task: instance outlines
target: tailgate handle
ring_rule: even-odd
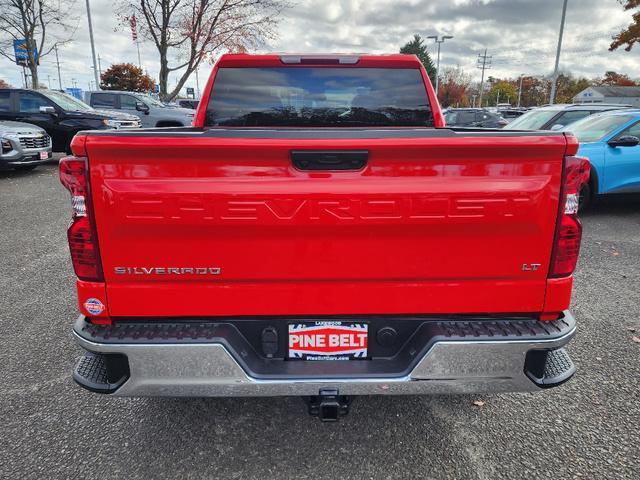
[[[359,170],[363,168],[367,165],[368,157],[368,150],[327,151],[301,150],[296,151],[291,151],[291,157],[294,167],[300,170],[318,171],[319,170],[338,170],[342,171],[349,170]]]

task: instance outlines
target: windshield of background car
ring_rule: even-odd
[[[422,76],[418,69],[305,67],[276,67],[272,68],[222,68],[218,70],[207,110],[205,124],[209,126],[256,126],[260,127],[283,126],[306,127],[433,126],[433,118]]]
[[[146,95],[142,95],[138,94],[139,95],[135,95],[136,98],[146,104],[150,106],[153,106],[159,108],[166,108],[166,105],[152,97]]]
[[[448,125],[462,125],[476,122],[476,111],[450,111],[445,116],[445,123]]]
[[[94,111],[94,109],[88,105],[72,96],[68,94],[60,92],[50,90],[46,91],[42,90],[39,92],[48,98],[64,110],[69,111]]]
[[[559,110],[555,109],[549,110],[536,110],[528,112],[524,114],[503,128],[510,130],[536,130],[541,128],[550,120],[560,112]]]
[[[602,116],[598,115],[584,119],[569,126],[565,130],[573,133],[581,143],[595,142],[600,140],[628,122],[635,117],[631,115],[622,115]]]

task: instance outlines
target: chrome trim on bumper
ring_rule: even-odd
[[[440,341],[432,345],[408,376],[391,378],[361,378],[333,379],[325,381],[298,379],[261,380],[250,377],[223,345],[218,343],[178,344],[112,344],[91,342],[74,332],[74,337],[81,347],[92,352],[125,354],[129,360],[130,378],[113,394],[120,396],[282,396],[317,395],[319,389],[336,388],[344,395],[395,394],[430,394],[512,392],[537,391],[541,390],[524,373],[525,355],[531,349],[555,349],[564,346],[575,335],[575,326],[567,333],[554,339],[494,341]]]

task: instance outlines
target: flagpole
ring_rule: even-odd
[[[134,13],[129,19],[130,26],[131,28],[132,40],[135,42],[137,50],[139,68],[142,69],[141,59],[140,52],[138,36],[137,29],[137,21]]]

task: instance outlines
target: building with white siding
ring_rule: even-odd
[[[632,86],[593,86],[587,88],[576,95],[573,99],[574,103],[608,103],[625,104],[640,108],[640,87]]]

